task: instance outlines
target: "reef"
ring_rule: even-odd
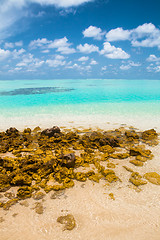
[[[119,162],[127,161],[127,166],[123,166],[131,175],[128,180],[132,184],[137,187],[146,184],[148,181],[154,184],[160,185],[160,176],[157,172],[145,173],[143,177],[138,173],[137,169],[153,158],[152,152],[145,147],[149,146],[155,146],[158,142],[158,135],[154,129],[148,130],[143,132],[139,132],[134,130],[127,130],[123,128],[108,131],[87,129],[81,130],[77,129],[71,130],[62,130],[57,126],[42,130],[38,127],[32,130],[29,128],[20,131],[13,127],[8,129],[4,132],[0,132],[0,190],[2,197],[10,199],[5,202],[0,202],[0,207],[6,210],[18,202],[23,204],[23,200],[31,197],[35,200],[42,200],[47,192],[54,191],[51,198],[54,199],[59,198],[65,189],[73,187],[76,181],[84,182],[88,180],[98,183],[102,180],[111,185],[122,181],[117,174],[117,166]],[[44,210],[38,201],[35,210],[40,215]],[[13,187],[18,187],[17,191],[14,195],[11,191],[7,191]],[[137,171],[131,169],[132,165]]]

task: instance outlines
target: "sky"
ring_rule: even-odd
[[[160,79],[160,0],[0,0],[0,80],[19,79],[42,79],[77,78],[138,79]]]

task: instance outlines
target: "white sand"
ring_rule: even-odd
[[[118,116],[112,115],[78,115],[67,115],[65,114],[56,116],[52,114],[48,115],[49,114],[35,115],[34,117],[26,114],[25,118],[21,116],[17,117],[6,117],[0,116],[0,131],[3,131],[11,127],[15,127],[20,130],[24,129],[25,127],[29,127],[33,129],[35,127],[38,125],[42,128],[46,128],[51,127],[55,125],[60,126],[58,127],[64,126],[68,128],[78,127],[82,126],[87,128],[90,127],[98,127],[107,130],[107,129],[116,128],[120,126],[121,124],[125,124],[127,126],[133,126],[136,128],[143,130],[154,128],[159,131],[160,131],[160,117],[158,116],[145,115],[140,116],[135,114],[135,116],[125,115],[116,115]]]

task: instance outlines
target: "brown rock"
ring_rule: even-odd
[[[54,134],[58,133],[59,135],[60,131],[60,128],[57,126],[53,126],[52,128],[43,130],[41,133],[41,135],[44,135],[49,137],[49,138],[54,136]]]

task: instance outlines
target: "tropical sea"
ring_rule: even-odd
[[[52,80],[0,80],[0,123],[1,121],[0,129],[4,129],[11,126],[15,126],[21,128],[28,126],[33,127],[39,125],[43,127],[51,126],[55,124],[65,125],[70,122],[75,123],[76,126],[86,124],[93,124],[93,121],[98,127],[101,123],[105,124],[110,122],[114,124],[128,124],[135,125],[138,127],[156,127],[160,126],[160,80],[140,80],[106,79],[56,79]]]

